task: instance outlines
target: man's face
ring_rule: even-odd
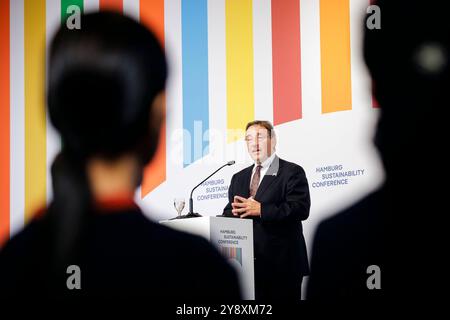
[[[276,141],[273,134],[271,139],[267,129],[261,126],[257,125],[253,125],[246,130],[245,140],[247,145],[248,151],[252,159],[257,163],[261,163],[265,161],[274,152]]]

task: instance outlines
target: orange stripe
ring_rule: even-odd
[[[347,110],[351,110],[352,106],[351,95],[351,67],[350,44],[350,15],[349,0],[320,0],[320,28],[322,91],[322,112],[326,113]]]
[[[156,35],[164,47],[164,37],[165,39],[164,32],[164,0],[154,0],[150,1],[146,0],[140,0],[140,21],[152,30]]]
[[[9,238],[10,226],[10,33],[9,0],[0,0],[0,247]]]
[[[162,183],[166,180],[166,125],[163,123],[160,134],[159,146],[153,159],[144,171],[144,176],[141,188],[141,197],[143,198]],[[164,31],[164,0],[154,0],[150,1],[146,0],[140,0],[140,21],[152,30],[153,30],[164,47],[164,40],[165,36]],[[166,107],[164,107],[164,116],[166,113]]]
[[[123,0],[100,0],[99,3],[100,10],[116,10],[122,12],[123,12]]]

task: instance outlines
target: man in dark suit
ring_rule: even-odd
[[[267,121],[254,121],[247,124],[245,138],[247,145],[248,151],[255,163],[235,174],[232,178],[229,189],[229,202],[224,209],[223,215],[228,217],[249,218],[253,219],[255,264],[255,298],[259,300],[288,299],[301,299],[301,285],[303,277],[309,273],[308,259],[305,242],[302,231],[302,221],[308,219],[310,206],[310,197],[307,179],[303,168],[298,165],[279,158],[275,155],[276,139],[272,124]]]

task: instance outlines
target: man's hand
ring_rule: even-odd
[[[234,216],[239,216],[242,218],[244,218],[248,216],[261,216],[261,206],[260,202],[256,201],[252,197],[248,198],[249,199],[240,196],[236,196],[234,197],[234,201],[232,204],[232,212]]]

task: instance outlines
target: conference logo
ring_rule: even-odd
[[[220,245],[219,250],[222,254],[225,257],[234,264],[236,264],[232,262],[237,262],[237,263],[241,268],[242,266],[242,248],[238,247],[227,247],[221,246]]]

